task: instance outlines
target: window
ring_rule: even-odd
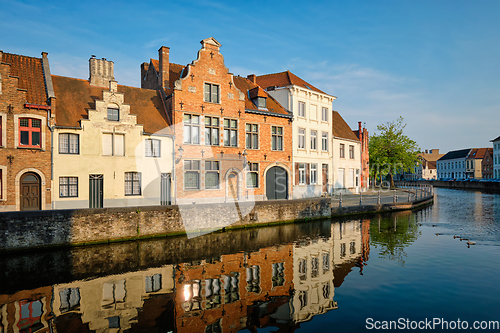
[[[298,262],[299,279],[302,280],[302,281],[307,279],[307,259],[299,259]]]
[[[305,117],[305,103],[303,102],[298,102],[298,116],[301,117]]]
[[[162,275],[160,274],[155,274],[152,276],[147,276],[145,279],[145,289],[146,293],[150,293],[159,291],[162,287]]]
[[[248,163],[249,169],[247,173],[247,188],[258,188],[259,186],[259,181],[258,183],[259,177],[259,167],[258,163]]]
[[[356,246],[355,242],[350,242],[350,254],[355,254],[356,252]]]
[[[59,187],[60,197],[78,197],[78,178],[76,177],[60,177],[59,180]]]
[[[330,268],[330,266],[329,253],[323,253],[322,257],[323,267],[323,274],[327,272]]]
[[[311,105],[310,108],[310,119],[313,120],[317,120],[317,106],[315,105]]]
[[[219,118],[213,117],[205,116],[205,145],[209,145],[218,146],[219,144]]]
[[[20,130],[20,147],[29,147],[40,148],[41,136],[41,120],[37,119],[25,118],[20,118],[20,124],[19,122]]]
[[[311,150],[317,150],[317,131],[313,130],[311,130],[310,145]]]
[[[107,119],[111,121],[119,121],[119,109],[113,108],[108,108],[107,111]]]
[[[199,179],[200,161],[196,160],[185,160],[184,163],[184,180],[185,188],[188,189],[199,189]]]
[[[79,134],[62,133],[60,134],[59,135],[59,153],[62,154],[79,154]]]
[[[205,178],[205,187],[208,189],[218,189],[219,187],[219,162],[217,161],[206,161],[205,164],[205,171],[206,169]]]
[[[206,83],[205,82],[204,89],[204,101],[206,102],[219,103],[219,86],[214,84]]]
[[[258,103],[256,103],[259,109],[260,108],[264,108],[265,110],[266,106],[266,98],[264,97],[257,97],[256,102]]]
[[[305,163],[299,163],[299,184],[305,184],[306,182],[306,172]]]
[[[349,157],[350,159],[354,159],[355,158],[354,155],[354,147],[353,145],[349,145]]]
[[[319,258],[317,257],[312,257],[311,260],[311,278],[315,278],[318,277],[319,273]]]
[[[298,131],[298,148],[301,149],[305,149],[305,129],[299,128]]]
[[[340,158],[344,158],[345,156],[345,146],[344,144],[340,144]]]
[[[281,263],[276,263],[272,264],[272,284],[273,288],[279,286],[283,286],[285,281],[284,266],[284,262],[279,262]]]
[[[59,310],[63,313],[70,311],[77,310],[80,306],[80,293],[79,288],[69,288],[62,290],[59,292],[60,300],[60,306]]]
[[[328,151],[328,133],[326,132],[322,132],[322,151]]]
[[[145,142],[145,156],[148,157],[160,157],[161,155],[160,144],[160,140],[154,139],[146,139]]]
[[[224,119],[224,145],[227,146],[231,146],[236,147],[237,145],[237,120],[229,119]]]
[[[272,138],[271,142],[271,146],[272,150],[282,151],[283,149],[283,129],[282,127],[272,126],[271,129]]]
[[[258,149],[259,144],[258,143],[258,125],[254,124],[246,124],[246,148],[251,149]]]
[[[317,184],[317,164],[314,163],[310,165],[310,183],[313,184]]]
[[[322,109],[322,121],[326,121],[327,123],[328,119],[328,108],[324,107]]]
[[[141,195],[141,173],[135,172],[126,172],[125,175],[125,194],[126,196],[137,195]]]
[[[124,143],[125,135],[121,134],[111,133],[103,133],[103,155],[108,156],[124,156]]]
[[[184,143],[199,144],[200,142],[200,127],[199,116],[197,115],[184,114],[183,118],[184,126]]]

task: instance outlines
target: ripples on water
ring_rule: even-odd
[[[435,205],[419,211],[336,221],[322,221],[211,234],[189,240],[185,238],[169,238],[26,254],[2,255],[0,262],[0,332],[220,332],[251,331],[358,332],[364,330],[367,317],[378,321],[405,319],[416,320],[438,317],[447,320],[500,320],[500,289],[497,282],[500,271],[498,248],[484,245],[499,245],[499,195],[438,189]],[[467,248],[466,242],[452,236],[472,239],[477,244]]]

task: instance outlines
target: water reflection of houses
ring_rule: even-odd
[[[57,318],[55,322],[58,332],[75,332],[91,330],[97,332],[122,332],[126,330],[135,331],[152,325],[157,326],[156,319],[164,315],[165,309],[171,308],[171,327],[173,331],[173,297],[174,285],[172,264],[166,266],[117,275],[113,275],[87,280],[55,285],[53,287],[53,312]]]

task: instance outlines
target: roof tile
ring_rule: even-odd
[[[354,133],[345,121],[337,111],[333,111],[333,117],[332,119],[333,123],[332,127],[333,135],[334,137],[358,141],[359,139]]]

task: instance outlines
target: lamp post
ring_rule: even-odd
[[[181,145],[178,150],[178,155],[179,157],[175,160],[175,164],[178,164],[182,158],[184,150],[183,149]]]
[[[243,158],[243,167],[244,169],[247,165],[247,155],[248,155],[246,151],[246,150],[245,148],[242,154]]]

